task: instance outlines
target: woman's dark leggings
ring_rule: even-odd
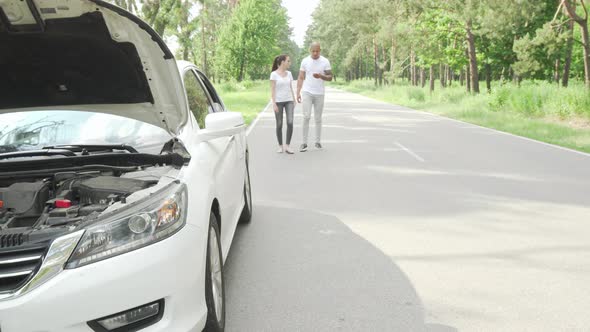
[[[294,102],[278,102],[276,103],[278,107],[278,112],[275,112],[276,126],[276,133],[279,145],[283,145],[282,135],[283,115],[283,109],[287,115],[287,129],[286,144],[289,145],[292,137],[293,131],[294,109]]]

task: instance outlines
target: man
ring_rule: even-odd
[[[302,104],[304,118],[303,127],[303,140],[300,149],[301,153],[307,151],[308,147],[309,123],[311,116],[311,110],[313,105],[316,134],[315,146],[318,150],[322,148],[321,141],[322,117],[325,90],[324,81],[332,81],[332,73],[330,63],[326,58],[320,55],[321,49],[319,42],[313,42],[310,46],[310,55],[302,61],[297,83],[297,102]]]

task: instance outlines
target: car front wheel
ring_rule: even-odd
[[[208,310],[207,321],[204,331],[211,332],[220,332],[224,331],[225,323],[225,304],[223,270],[223,261],[221,249],[219,228],[216,216],[211,212],[209,226],[207,252],[206,269],[206,274],[205,278],[206,284],[205,292],[206,298],[206,302]]]

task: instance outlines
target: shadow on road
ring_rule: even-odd
[[[453,328],[437,324],[426,325],[422,303],[413,286],[404,273],[382,252],[354,233],[339,220],[332,216],[311,211],[256,205],[252,225],[238,227],[225,268],[227,311],[227,331],[423,331],[444,332],[457,331]]]

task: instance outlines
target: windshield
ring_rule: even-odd
[[[172,138],[165,130],[147,123],[123,117],[101,113],[74,111],[34,111],[30,112],[24,112],[0,114],[0,153],[40,149],[46,146],[62,145],[103,144],[128,144],[140,152],[145,153],[159,154],[163,145]]]

